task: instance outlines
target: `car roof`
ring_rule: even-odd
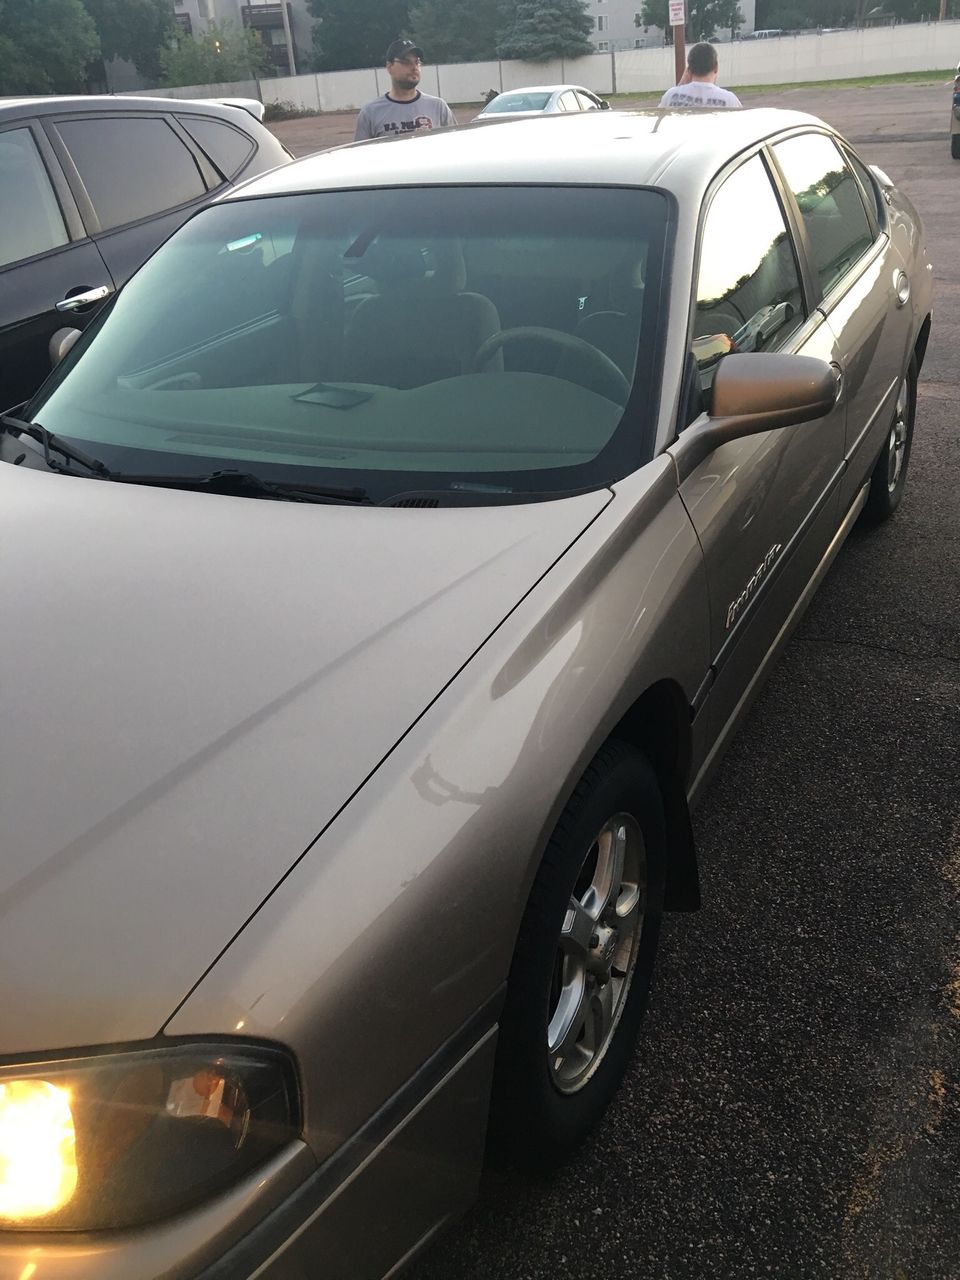
[[[590,92],[582,89],[580,85],[569,84],[538,85],[524,86],[502,90],[500,96],[504,97],[515,94],[534,93],[545,93],[552,94],[568,90],[578,90]]]
[[[776,109],[696,109],[584,112],[506,119],[494,126],[489,120],[443,130],[415,132],[406,137],[367,141],[320,152],[253,179],[220,198],[224,200],[346,188],[499,183],[536,184],[664,185],[680,194],[696,194],[729,159],[778,132],[805,125],[823,126],[823,122],[805,113]]]
[[[99,113],[114,111],[120,112],[141,111],[169,112],[173,110],[216,115],[225,120],[234,121],[253,118],[249,112],[243,114],[239,99],[229,105],[209,100],[107,95],[74,95],[66,96],[0,97],[0,121],[68,112],[95,111]]]

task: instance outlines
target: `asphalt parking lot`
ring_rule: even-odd
[[[668,917],[645,1033],[624,1088],[588,1148],[550,1180],[521,1181],[490,1173],[479,1202],[409,1273],[410,1280],[573,1278],[839,1277],[867,1280],[952,1280],[960,1275],[960,645],[960,374],[960,264],[956,227],[960,164],[949,159],[949,91],[939,84],[751,95],[750,104],[798,107],[824,116],[905,188],[921,211],[936,271],[935,325],[921,379],[910,479],[900,512],[881,530],[855,529],[735,742],[696,816],[705,906],[698,915]]]

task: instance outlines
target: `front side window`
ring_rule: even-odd
[[[234,468],[284,480],[365,488],[376,500],[422,488],[470,493],[555,492],[591,486],[632,470],[650,457],[660,361],[661,279],[670,204],[655,191],[569,187],[375,189],[232,201],[202,211],[135,274],[75,361],[69,357],[46,385],[35,411],[46,428],[76,440],[115,471],[164,474]]]
[[[777,349],[799,326],[805,317],[800,279],[790,235],[782,211],[762,158],[754,156],[726,179],[710,204],[703,227],[693,335],[693,348],[704,388],[711,384],[718,361],[728,352],[751,352]]]
[[[204,194],[206,190],[194,157],[165,120],[141,118],[88,118],[59,122],[57,128],[71,155],[103,229],[107,230],[181,205]]]
[[[773,147],[775,158],[799,207],[816,271],[825,294],[838,284],[874,241],[858,183],[834,142],[824,134],[807,134],[788,139]]]
[[[562,94],[558,101],[558,106],[561,111],[570,112],[575,112],[579,110],[580,106],[576,95],[569,91]]]
[[[38,149],[28,128],[17,128],[0,133],[0,267],[29,258],[66,244],[68,237],[61,211]]]

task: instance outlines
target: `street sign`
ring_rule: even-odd
[[[685,10],[685,0],[669,0],[669,26],[684,26],[686,21]]]

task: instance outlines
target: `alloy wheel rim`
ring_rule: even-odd
[[[905,379],[901,384],[898,394],[894,418],[889,435],[887,459],[887,482],[888,492],[893,493],[896,488],[902,473],[907,437],[908,393],[907,381]]]
[[[547,1032],[548,1063],[552,1080],[561,1093],[574,1093],[583,1088],[598,1068],[613,1040],[633,979],[646,910],[646,856],[642,834],[636,819],[627,813],[617,813],[603,824],[588,850],[568,904],[558,941],[551,988]]]

